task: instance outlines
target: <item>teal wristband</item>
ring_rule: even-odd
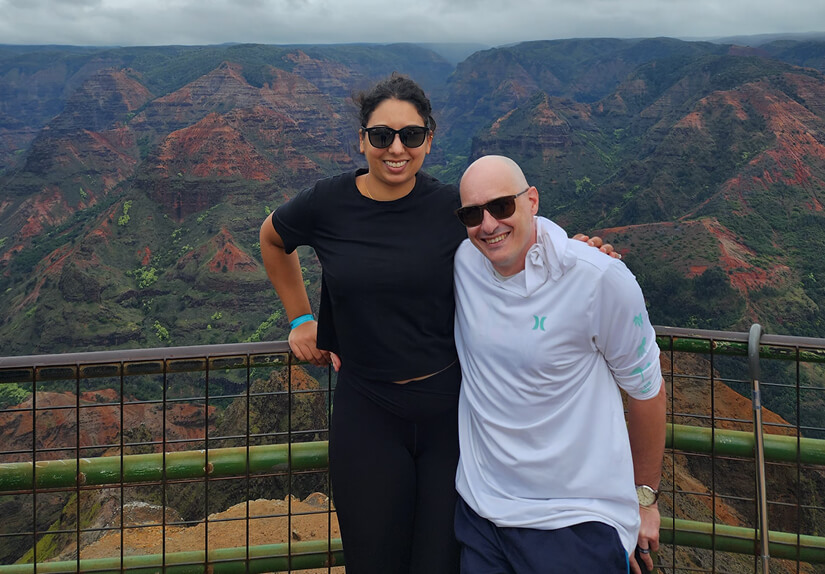
[[[306,322],[311,321],[315,319],[312,314],[305,314],[294,319],[290,322],[291,330],[302,324]]]

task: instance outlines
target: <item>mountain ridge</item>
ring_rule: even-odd
[[[541,193],[542,211],[572,231],[619,233],[616,242],[639,271],[646,292],[666,291],[642,273],[654,260],[678,270],[683,281],[695,280],[703,268],[723,271],[728,288],[721,296],[734,311],[708,321],[707,326],[736,329],[763,311],[750,305],[749,292],[770,287],[801,303],[797,319],[760,317],[772,329],[804,322],[808,334],[822,325],[818,285],[793,286],[814,264],[800,262],[800,234],[786,224],[781,241],[774,230],[779,206],[819,217],[823,202],[823,72],[779,61],[765,49],[755,52],[733,46],[659,38],[624,40],[607,38],[531,42],[474,52],[446,78],[443,58],[421,47],[408,54],[409,71],[433,64],[445,83],[432,91],[439,125],[428,169],[440,177],[453,180],[471,159],[492,152],[514,156]],[[268,212],[316,179],[360,165],[352,94],[367,81],[366,70],[381,78],[389,59],[407,52],[407,45],[285,46],[235,45],[219,47],[179,47],[69,52],[46,63],[40,60],[47,51],[20,56],[29,77],[37,60],[54,75],[54,60],[77,86],[67,94],[63,109],[39,130],[21,164],[6,164],[0,182],[7,198],[0,207],[0,301],[19,311],[0,324],[0,338],[15,333],[10,346],[28,354],[38,349],[19,336],[34,329],[21,327],[46,310],[37,301],[55,290],[50,312],[70,310],[56,285],[38,281],[37,297],[15,286],[14,276],[32,271],[39,256],[57,257],[63,243],[93,245],[71,255],[88,268],[115,255],[109,278],[72,275],[91,284],[75,292],[134,294],[127,316],[142,308],[138,342],[154,341],[156,314],[188,303],[208,309],[206,292],[192,298],[172,268],[193,269],[193,261],[180,262],[185,253],[202,250],[224,231],[240,257],[259,262],[256,227]],[[696,256],[662,261],[633,247],[638,223],[676,222],[695,226]],[[252,285],[229,264],[185,275],[221,274],[211,283],[261,291],[257,307],[278,306],[259,267]],[[0,59],[0,91],[9,91],[12,67],[9,58]],[[743,245],[752,256],[728,259],[721,255],[728,245]],[[200,343],[204,335],[185,327],[174,341]],[[239,325],[250,335],[261,323],[247,313]],[[308,284],[318,286],[318,266],[307,266]],[[278,322],[270,336],[283,335],[285,326]],[[661,314],[679,324],[689,318]],[[107,209],[105,228],[96,214]],[[703,255],[703,248],[718,255],[715,261]],[[0,137],[0,149],[13,145]]]

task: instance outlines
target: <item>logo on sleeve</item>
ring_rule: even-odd
[[[646,380],[646,373],[651,364],[649,361],[644,368],[638,367],[631,372],[635,375],[637,374],[641,376],[643,386],[640,390],[641,394],[646,394],[650,392],[652,388],[652,380]]]
[[[639,358],[643,357],[646,351],[645,352],[646,342],[646,337],[643,337],[641,343],[637,348],[637,355]]]
[[[641,376],[642,384],[641,393],[646,394],[650,392],[652,388],[652,380],[646,380],[646,373],[651,364],[649,361],[644,368],[639,367],[633,370],[632,374]],[[646,337],[643,337],[640,344],[636,349],[637,355],[640,358],[644,356],[646,352]],[[640,313],[632,318],[634,327],[642,328],[644,323],[643,314]]]

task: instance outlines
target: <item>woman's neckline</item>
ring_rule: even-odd
[[[355,172],[355,177],[353,181],[356,191],[359,195],[367,200],[377,203],[395,203],[413,195],[419,183],[418,174],[414,175],[414,183],[412,188],[406,193],[397,197],[386,198],[376,197],[370,192],[369,181],[373,179],[370,175],[368,168],[360,168]],[[358,178],[361,176],[366,176],[361,180],[363,185],[359,186]]]

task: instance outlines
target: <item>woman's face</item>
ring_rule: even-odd
[[[406,191],[412,190],[415,174],[421,169],[425,156],[431,152],[432,132],[428,133],[424,142],[421,146],[414,148],[403,146],[397,133],[390,146],[382,149],[372,146],[365,132],[361,131],[359,135],[361,152],[367,160],[370,176],[377,183],[383,184],[387,190],[402,188]],[[397,130],[410,126],[426,126],[426,122],[411,102],[394,99],[387,99],[380,103],[373,111],[367,123],[366,128],[384,126]]]

